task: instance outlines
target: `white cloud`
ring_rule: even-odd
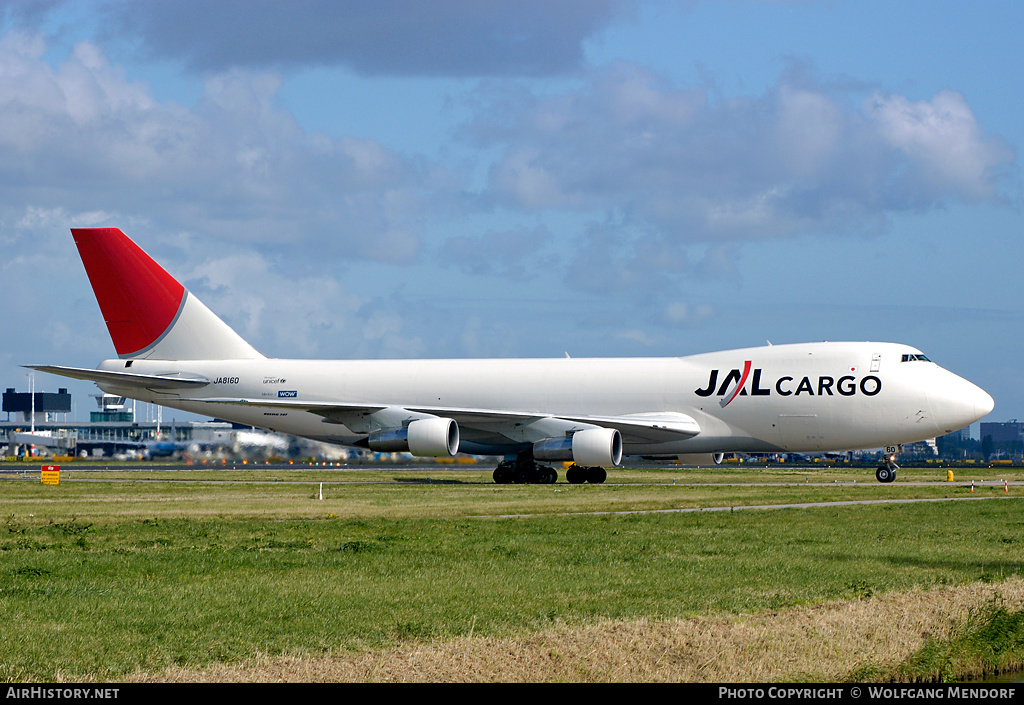
[[[127,81],[122,68],[110,65],[100,48],[89,42],[78,43],[65,61],[53,67],[44,59],[41,39],[9,32],[0,39],[0,210],[23,209],[26,204],[36,209],[118,213],[125,217],[145,217],[171,230],[183,229],[233,241],[293,242],[319,247],[325,256],[344,253],[346,257],[409,263],[419,252],[423,221],[436,198],[443,202],[457,184],[436,165],[397,154],[371,139],[333,138],[305,132],[276,97],[282,81],[278,75],[234,72],[210,77],[195,109],[155,100],[145,84]]]
[[[848,89],[818,84],[799,67],[785,72],[777,85],[761,96],[714,100],[704,88],[678,88],[643,68],[622,62],[595,72],[581,88],[538,97],[518,86],[508,91],[490,85],[477,96],[484,106],[468,130],[480,147],[504,150],[492,168],[486,196],[504,206],[528,212],[547,209],[618,213],[657,232],[666,241],[683,243],[787,237],[802,234],[842,234],[876,230],[881,219],[901,211],[939,206],[948,202],[994,201],[1004,173],[1015,159],[1012,150],[999,138],[985,133],[962,95],[945,90],[928,101],[913,102],[901,96],[877,95],[859,106]]]
[[[820,91],[804,89],[784,83],[778,87],[776,98],[776,114],[769,138],[773,144],[777,155],[791,179],[815,178],[826,167],[839,157],[844,134],[848,129],[847,121],[837,101]]]
[[[673,327],[693,326],[709,319],[715,315],[715,311],[713,307],[704,304],[694,305],[679,301],[673,301],[666,304],[663,314],[663,322]]]
[[[510,150],[504,159],[492,169],[490,178],[497,191],[509,195],[520,207],[529,211],[550,208],[569,208],[582,206],[584,201],[563,190],[561,176],[542,164],[542,158],[537,148],[527,147]]]
[[[401,302],[387,301],[350,291],[329,270],[307,274],[296,273],[256,252],[248,251],[208,257],[179,277],[202,301],[260,351],[268,356],[330,358],[411,356],[420,351],[421,343],[409,330],[409,325],[401,309]]]
[[[460,236],[449,238],[441,248],[439,255],[443,263],[455,265],[469,274],[487,276],[499,276],[503,278],[520,280],[534,277],[544,273],[549,273],[558,260],[556,256],[549,256],[540,261],[538,254],[546,244],[556,238],[544,225],[539,227],[499,231],[490,230],[478,237]]]
[[[911,101],[903,96],[876,94],[865,104],[865,113],[876,123],[879,136],[903,155],[909,172],[899,181],[910,197],[929,199],[947,197],[969,201],[986,201],[996,198],[1000,178],[1004,169],[1015,158],[1011,148],[1002,140],[985,135],[962,94],[945,89],[929,100]]]

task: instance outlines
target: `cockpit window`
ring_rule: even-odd
[[[930,362],[929,358],[922,354],[903,354],[901,362],[921,361]]]

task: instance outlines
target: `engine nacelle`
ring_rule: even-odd
[[[547,439],[533,444],[533,456],[535,460],[556,461],[568,461],[573,459],[572,450],[572,442],[571,438],[560,438],[556,439]]]
[[[600,428],[578,431],[572,435],[572,459],[577,465],[585,467],[595,466],[606,467],[615,467],[621,462],[623,447],[621,435],[617,429]]]
[[[442,418],[415,419],[406,427],[399,429],[391,429],[370,433],[367,443],[372,450],[383,452],[408,452],[415,456],[428,457],[442,457],[455,455],[458,451],[460,439],[458,426],[454,419]]]
[[[457,423],[452,419],[442,418],[419,419],[410,423],[408,430],[409,451],[414,455],[431,457],[454,456],[458,451],[460,437]]]
[[[615,466],[621,461],[622,447],[621,436],[616,429],[590,429],[575,432],[571,438],[549,439],[535,443],[533,447],[533,455],[536,460],[558,461],[572,461],[583,467],[592,467],[596,466],[607,467]]]

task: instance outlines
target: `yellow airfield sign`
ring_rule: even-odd
[[[44,465],[41,469],[41,484],[54,485],[58,485],[60,477],[60,466],[48,465]]]

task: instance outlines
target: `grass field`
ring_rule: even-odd
[[[286,470],[95,472],[70,468],[56,488],[14,478],[0,482],[3,529],[0,541],[0,678],[6,681],[109,681],[203,672],[246,664],[372,658],[464,642],[508,644],[545,635],[592,635],[613,625],[651,635],[690,619],[734,621],[837,605],[891,604],[894,597],[981,586],[990,590],[963,609],[974,617],[1024,574],[1024,488],[1002,486],[1024,478],[1020,469],[989,470],[945,484],[945,469],[902,469],[899,482],[880,486],[869,469],[755,470],[748,467],[708,472],[678,469],[614,471],[607,485],[497,486],[480,470]],[[989,497],[990,501],[896,504],[702,513],[586,514],[595,512],[936,497]],[[630,679],[607,669],[575,669],[554,677],[539,671],[525,679]],[[899,664],[851,662],[847,674],[891,676]],[[467,674],[434,672],[428,679],[473,679]],[[670,671],[645,673],[645,679],[675,678]],[[504,669],[498,679],[523,679]],[[237,678],[259,679],[244,669]]]

